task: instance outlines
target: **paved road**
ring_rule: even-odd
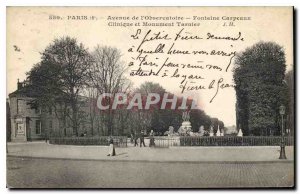
[[[191,161],[266,161],[279,161],[280,146],[259,146],[231,147],[227,146],[223,147],[216,146],[208,147],[197,146],[193,147],[172,147],[168,149],[164,148],[134,147],[120,148],[116,148],[117,157],[107,157],[108,151],[108,146],[85,146],[63,145],[50,145],[43,142],[38,142],[34,143],[24,143],[20,144],[16,143],[8,143],[8,156],[15,156],[34,157],[43,158],[70,158],[68,159],[106,160],[151,161],[180,161],[184,162]],[[286,146],[286,156],[289,161],[293,161],[294,156],[293,151],[294,151],[293,146]]]
[[[170,163],[166,162],[112,161],[89,161],[54,159],[47,159],[25,158],[7,157],[7,179],[8,187],[27,188],[33,187],[38,188],[116,188],[177,188],[175,187],[183,188],[187,187],[192,188],[231,187],[288,187],[293,185],[293,162],[282,163],[278,162],[262,163],[209,163],[205,162],[193,163],[174,162]]]

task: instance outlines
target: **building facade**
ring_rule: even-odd
[[[30,91],[26,90],[25,83],[18,82],[18,86],[17,90],[9,95],[10,118],[11,126],[11,142],[25,141],[29,141],[36,140],[45,139],[45,130],[43,130],[42,117],[42,112],[40,107],[32,107],[31,101],[34,99],[30,95]]]
[[[72,127],[72,123],[68,117],[65,117],[64,120],[60,119],[58,110],[55,114],[55,111],[51,109],[37,106],[36,103],[33,103],[35,98],[30,91],[30,87],[26,87],[26,82],[17,82],[17,90],[9,94],[8,105],[9,113],[10,113],[7,120],[10,121],[9,132],[10,130],[10,140],[13,142],[21,142],[39,140],[43,140],[47,139],[51,136],[74,136],[74,132]],[[83,120],[78,128],[78,134],[89,134],[93,135],[90,125],[88,121],[89,109],[88,103],[83,103],[80,109],[81,113],[81,120]],[[59,104],[56,108],[59,110]]]

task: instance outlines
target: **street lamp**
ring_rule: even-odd
[[[279,159],[287,159],[286,156],[285,151],[284,136],[284,122],[283,117],[285,113],[285,106],[281,105],[279,108],[279,112],[281,116],[282,120],[281,136],[281,146],[280,155]]]

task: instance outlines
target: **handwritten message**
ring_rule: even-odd
[[[224,75],[228,73],[237,52],[233,47],[236,42],[245,41],[242,32],[233,32],[229,35],[216,34],[212,32],[201,32],[197,33],[188,31],[184,28],[180,28],[176,33],[169,33],[164,30],[143,29],[138,28],[129,36],[133,44],[129,47],[127,52],[131,55],[131,61],[127,64],[130,68],[129,75],[143,77],[151,76],[171,79],[175,79],[171,84],[176,84],[182,94],[191,91],[213,91],[209,102],[212,103],[216,96],[224,89],[234,87],[233,82],[228,82],[224,79]],[[227,45],[221,50],[218,44]]]

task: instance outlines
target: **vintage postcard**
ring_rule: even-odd
[[[295,188],[294,151],[294,88],[293,7],[12,7],[7,7],[7,47],[7,115],[7,188],[209,188]]]

